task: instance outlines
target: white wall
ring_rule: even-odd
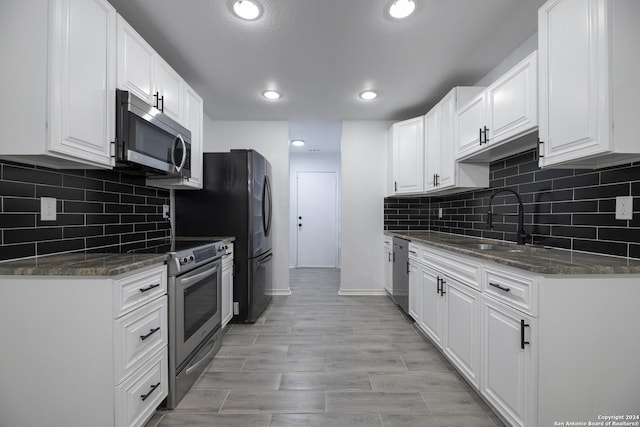
[[[290,239],[289,246],[289,265],[292,269],[296,265],[297,249],[297,240],[296,236],[297,232],[297,195],[297,172],[336,172],[338,183],[338,231],[338,240],[340,235],[341,185],[341,158],[340,153],[292,153],[290,156],[290,203],[289,226]],[[338,241],[338,263],[340,263],[340,246]]]
[[[284,121],[215,121],[205,115],[204,122],[204,152],[224,152],[232,149],[255,149],[268,159],[272,166],[273,216],[273,249],[274,259],[273,294],[278,295],[290,295],[288,262],[289,254],[289,229],[288,224],[289,202],[289,162],[288,139],[288,122]]]
[[[383,265],[383,206],[387,185],[387,131],[392,122],[382,121],[344,121],[342,127],[342,233],[341,237],[342,261],[340,288],[339,294],[344,295],[366,294],[373,295],[385,295]]]

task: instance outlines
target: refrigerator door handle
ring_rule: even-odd
[[[257,262],[257,265],[260,266],[267,264],[273,256],[273,254],[270,254],[263,259]]]
[[[266,174],[264,178],[262,205],[262,213],[263,227],[265,236],[269,236],[271,227],[272,207],[271,194],[271,190],[269,178]]]

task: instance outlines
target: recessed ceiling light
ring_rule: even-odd
[[[363,100],[369,101],[370,100],[376,99],[378,95],[377,92],[371,90],[367,90],[362,92],[359,94],[359,97]]]
[[[291,143],[292,145],[300,147],[305,145],[305,142],[302,140],[292,140]]]
[[[278,92],[274,90],[267,90],[262,92],[262,96],[267,99],[272,100],[276,100],[281,98],[281,94]]]
[[[258,18],[261,14],[261,9],[259,5],[256,1],[252,0],[236,0],[233,5],[233,10],[236,15],[241,18],[247,20],[254,20]]]
[[[395,0],[389,8],[389,13],[391,17],[398,19],[402,19],[407,17],[413,13],[415,9],[415,2],[412,0]]]

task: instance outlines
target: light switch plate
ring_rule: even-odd
[[[615,219],[620,220],[631,220],[633,216],[633,196],[617,196],[616,199],[616,210]]]
[[[57,213],[56,210],[56,199],[48,197],[41,197],[41,221],[55,221]]]
[[[170,218],[170,206],[165,204],[162,205],[163,213],[163,218],[168,219]]]

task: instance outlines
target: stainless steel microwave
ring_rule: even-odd
[[[190,178],[191,174],[191,132],[180,124],[129,91],[116,89],[116,169],[153,176],[172,177],[170,176]]]

